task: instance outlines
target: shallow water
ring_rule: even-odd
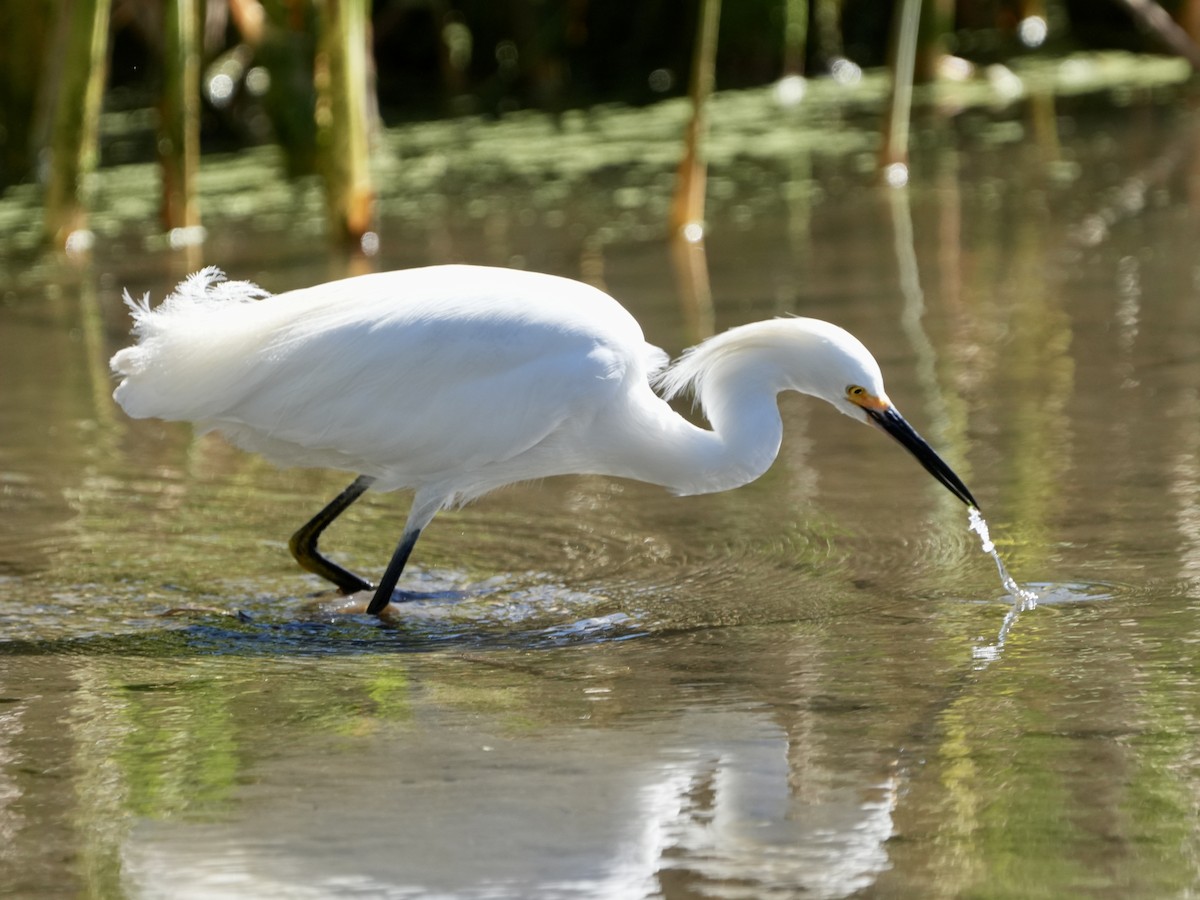
[[[261,158],[209,173],[204,253],[171,250],[113,211],[88,258],[42,256],[25,249],[18,196],[0,216],[0,499],[0,893],[13,896],[264,897],[743,897],[1178,896],[1200,887],[1197,637],[1200,633],[1200,291],[1197,136],[1187,96],[1137,96],[1063,107],[1055,145],[1022,113],[973,113],[923,130],[907,194],[873,187],[857,154],[797,150],[718,155],[707,247],[718,328],[788,311],[832,319],[856,332],[881,360],[891,397],[972,488],[1011,573],[1041,599],[1003,628],[1012,605],[959,504],[892,443],[813,401],[785,396],[785,449],[763,480],[727,494],[677,500],[652,487],[591,477],[515,487],[434,520],[401,587],[419,596],[384,623],[345,612],[289,559],[287,535],[350,479],[332,472],[282,472],[181,426],[127,420],[111,403],[107,358],[127,341],[121,286],[160,295],[203,261],[276,291],[365,269],[457,260],[520,264],[601,282],[637,314],[652,341],[678,352],[701,317],[681,307],[670,251],[655,235],[670,185],[669,148],[591,170],[502,160],[471,182],[486,130],[463,159],[415,131],[394,138],[414,168],[438,169],[425,193],[388,193],[379,256],[364,262],[328,253],[309,227],[311,198],[264,178]],[[324,546],[343,563],[377,576],[398,535],[406,498],[368,497],[328,534]],[[151,191],[144,168],[108,190],[135,215]],[[261,221],[233,200],[256,176],[269,184]],[[495,126],[496,142],[520,145],[524,126],[520,123]]]

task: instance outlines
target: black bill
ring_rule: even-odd
[[[978,509],[978,504],[963,482],[912,427],[895,408],[889,407],[883,410],[872,409],[864,407],[871,421],[909,450],[929,473],[957,497],[969,506]]]

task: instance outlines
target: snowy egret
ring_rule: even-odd
[[[289,546],[299,564],[346,592],[375,591],[367,611],[376,615],[386,607],[414,545],[436,513],[514,482],[572,473],[619,476],[661,485],[683,496],[732,489],[760,477],[777,456],[783,430],[775,395],[787,389],[819,397],[854,419],[877,426],[905,446],[934,477],[971,508],[978,505],[963,483],[890,403],[877,361],[855,337],[836,325],[809,318],[780,318],[735,327],[692,348],[670,366],[664,352],[646,342],[638,322],[615,300],[595,287],[553,275],[456,264],[364,275],[272,296],[252,283],[229,281],[212,266],[186,279],[157,309],[126,294],[138,342],[114,355],[111,368],[123,378],[113,396],[130,416],[192,421],[200,431],[217,430],[236,445],[284,466],[326,467],[357,473],[354,481],[292,537]],[[413,501],[398,547],[376,587],[320,554],[321,533],[366,490],[390,491],[413,489]],[[666,401],[690,391],[712,428],[697,427],[673,410]]]

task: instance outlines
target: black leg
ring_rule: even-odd
[[[367,476],[360,476],[294,534],[289,541],[289,549],[301,567],[333,583],[345,594],[371,590],[374,585],[329,560],[318,552],[317,544],[321,534],[332,522],[366,491],[374,479]]]
[[[384,574],[375,590],[374,596],[367,608],[367,614],[377,615],[389,604],[396,584],[421,533],[420,529],[415,529],[404,534]]]

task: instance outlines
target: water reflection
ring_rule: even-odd
[[[765,717],[751,713],[694,711],[666,725],[627,730],[578,729],[565,740],[497,734],[486,722],[458,728],[442,726],[419,741],[373,741],[363,751],[378,754],[357,771],[342,769],[336,791],[322,785],[320,762],[290,753],[256,775],[256,791],[274,800],[256,805],[234,828],[179,824],[132,834],[124,861],[127,884],[136,891],[182,879],[194,896],[326,896],[336,894],[558,897],[562,896],[632,897],[684,890],[690,885],[718,884],[725,896],[758,897],[763,891],[804,889],[814,896],[840,896],[866,885],[887,860],[882,844],[891,833],[891,791],[886,783],[853,788],[821,787],[815,771],[802,817],[790,815],[787,736]],[[379,765],[400,748],[408,754],[408,763],[383,762],[393,778],[380,779]],[[747,860],[741,846],[769,847],[767,859]],[[310,783],[302,801],[289,798],[288,784]],[[351,823],[332,835],[324,823],[330,819]],[[261,838],[289,831],[287,843]]]
[[[697,344],[715,333],[714,306],[703,234],[702,229],[691,233],[685,228],[671,236],[671,259],[677,282],[686,339],[689,344]]]
[[[716,657],[725,642],[682,638],[675,648],[663,642],[651,653],[621,644],[530,660],[523,653],[443,658],[325,660],[319,673],[283,660],[252,665],[197,657],[185,669],[174,660],[52,658],[31,670],[42,674],[43,695],[20,700],[10,719],[32,726],[55,706],[67,713],[76,747],[60,764],[79,793],[73,810],[90,882],[141,895],[299,896],[362,893],[474,896],[637,896],[710,884],[739,897],[802,887],[816,896],[844,896],[885,867],[897,786],[884,761],[852,777],[835,766],[819,720],[838,711],[829,704],[805,711],[812,685],[799,680],[793,711],[754,699]],[[4,739],[15,760],[25,762],[31,749],[16,726]],[[0,816],[20,846],[39,821]],[[797,658],[813,649],[801,638]]]

